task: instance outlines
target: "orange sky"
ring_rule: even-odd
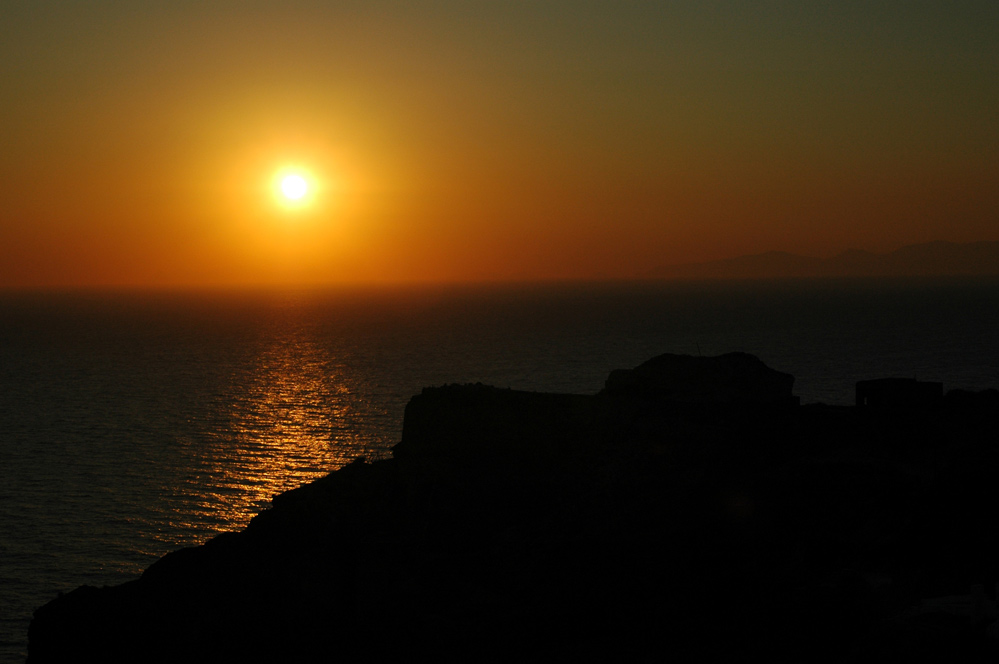
[[[999,39],[999,3],[974,0],[822,3],[662,2],[292,2],[39,2],[0,4],[0,287],[198,286],[446,280],[637,277],[663,266],[776,249],[826,257],[849,247],[880,251],[929,240],[999,240]],[[292,164],[306,167],[318,188],[310,206],[288,211],[273,196],[274,173]]]

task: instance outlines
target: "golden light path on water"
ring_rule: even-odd
[[[235,437],[235,458],[223,454],[215,458],[220,466],[218,491],[213,497],[221,509],[218,517],[235,527],[242,525],[276,494],[299,486],[350,461],[338,454],[331,444],[331,433],[346,414],[345,397],[348,390],[342,376],[329,374],[317,351],[307,340],[291,338],[281,341],[261,359],[255,382],[246,386],[245,401],[232,409],[232,433]]]
[[[228,425],[224,430],[212,432],[212,445],[199,451],[200,476],[189,486],[188,509],[175,512],[171,526],[189,532],[204,531],[206,521],[214,531],[229,531],[241,529],[277,495],[325,475],[351,461],[358,454],[348,422],[357,401],[351,390],[351,377],[331,357],[329,350],[322,348],[308,326],[292,319],[278,322],[264,335],[251,372],[232,377],[229,398],[220,400],[218,407],[224,410]],[[186,515],[189,523],[177,523]]]

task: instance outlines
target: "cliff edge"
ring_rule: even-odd
[[[982,662],[997,653],[990,630],[998,631],[992,589],[999,580],[993,519],[999,508],[991,483],[999,453],[999,399],[992,393],[947,395],[931,406],[887,408],[796,406],[791,391],[794,377],[771,370],[751,356],[704,358],[661,356],[627,373],[614,372],[600,395],[539,394],[474,385],[426,388],[406,408],[403,436],[391,459],[367,464],[363,459],[279,497],[244,530],[166,555],[134,582],[104,588],[82,587],[39,608],[29,630],[29,662],[320,661],[452,660],[473,661],[659,660],[702,661],[717,656],[762,656],[773,662],[947,658]],[[932,598],[968,596],[966,612],[935,610]]]

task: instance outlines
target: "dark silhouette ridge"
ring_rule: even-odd
[[[619,396],[654,397],[662,400],[696,403],[796,404],[792,391],[794,377],[771,369],[756,357],[745,353],[730,353],[717,357],[701,357],[667,354],[656,357],[633,369],[612,371],[606,382],[604,394]]]
[[[745,354],[710,358],[664,355],[626,372],[613,372],[599,395],[537,394],[472,384],[427,388],[407,404],[403,436],[391,460],[355,463],[275,499],[245,530],[166,555],[134,582],[107,588],[82,587],[38,609],[29,632],[29,662],[322,661],[594,661],[710,661],[718,657],[772,661],[991,661],[997,655],[994,589],[998,581],[995,474],[999,455],[999,392],[950,392],[933,408],[798,406],[791,397],[792,378]]]
[[[939,405],[943,398],[943,384],[938,382],[926,382],[908,378],[884,378],[882,379],[860,381],[856,382],[856,406],[881,408],[886,407],[931,407]]]
[[[879,254],[858,250],[848,250],[828,260],[775,251],[701,263],[667,266],[653,276],[688,279],[762,279],[785,278],[970,276],[999,275],[999,242],[955,243],[939,241],[906,246],[887,254]]]

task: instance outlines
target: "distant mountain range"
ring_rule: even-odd
[[[707,262],[666,266],[655,276],[686,279],[752,279],[830,277],[873,277],[999,275],[999,242],[984,241],[969,243],[955,243],[939,241],[905,246],[888,254],[878,254],[860,250],[848,250],[832,258],[824,259],[804,256],[778,251]]]

